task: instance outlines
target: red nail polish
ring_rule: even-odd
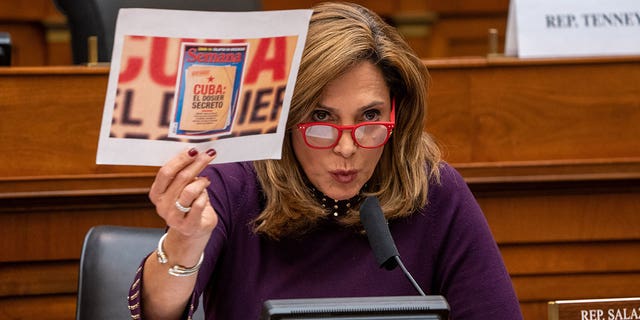
[[[188,152],[188,155],[192,157],[196,156],[198,153],[198,152],[195,148],[191,148]]]
[[[215,149],[209,149],[205,152],[211,157],[212,157],[216,155],[217,153]]]

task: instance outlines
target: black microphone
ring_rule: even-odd
[[[414,287],[422,296],[426,295],[405,267],[402,262],[389,229],[388,224],[385,218],[377,198],[373,196],[370,196],[365,199],[360,208],[360,219],[365,229],[369,243],[380,268],[384,268],[388,270],[392,270],[399,265],[405,275]]]

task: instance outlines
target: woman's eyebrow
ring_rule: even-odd
[[[382,101],[374,101],[357,109],[357,111],[361,112],[373,107],[378,106],[384,104],[384,102]],[[318,103],[319,106],[324,109],[333,113],[335,113],[341,108],[332,107],[325,105],[321,103]]]

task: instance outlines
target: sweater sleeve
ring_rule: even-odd
[[[505,320],[522,319],[519,303],[501,255],[482,210],[465,182],[457,171],[445,164],[442,171],[442,182],[437,189],[438,199],[433,203],[437,208],[438,219],[442,224],[439,229],[439,246],[436,250],[439,263],[436,270],[435,289],[445,296],[451,307],[451,319],[501,319]]]
[[[142,319],[141,310],[141,301],[142,281],[143,267],[146,257],[142,261],[136,272],[133,283],[130,287],[128,296],[127,297],[128,308],[129,308],[131,314],[131,318],[135,320],[138,319]]]
[[[204,252],[204,259],[197,276],[197,280],[189,302],[186,307],[181,318],[191,320],[198,306],[200,297],[205,290],[212,276],[219,257],[223,253],[228,234],[233,226],[233,212],[240,207],[248,188],[255,180],[252,175],[252,167],[247,163],[233,163],[221,165],[209,165],[200,175],[205,176],[212,182],[207,191],[212,205],[219,217],[218,224],[212,233]],[[138,269],[127,298],[132,319],[143,319],[141,312],[142,301],[140,296],[143,286],[142,276],[144,271],[145,258]]]

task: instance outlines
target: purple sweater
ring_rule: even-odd
[[[329,220],[301,238],[273,241],[251,233],[250,222],[261,212],[260,187],[252,165],[248,162],[209,166],[203,173],[211,180],[209,193],[213,206],[219,216],[219,222],[205,250],[205,260],[201,268],[192,298],[192,308],[197,306],[197,298],[204,293],[203,303],[207,319],[258,319],[264,300],[281,298],[350,297],[397,295],[417,295],[416,291],[399,268],[389,271],[378,267],[365,235],[357,234]],[[496,244],[481,210],[459,173],[445,163],[441,168],[441,184],[432,182],[429,187],[429,205],[407,218],[389,221],[389,226],[404,265],[427,294],[444,295],[451,307],[451,319],[522,319],[518,301]],[[191,314],[193,310],[186,310],[185,315]]]

